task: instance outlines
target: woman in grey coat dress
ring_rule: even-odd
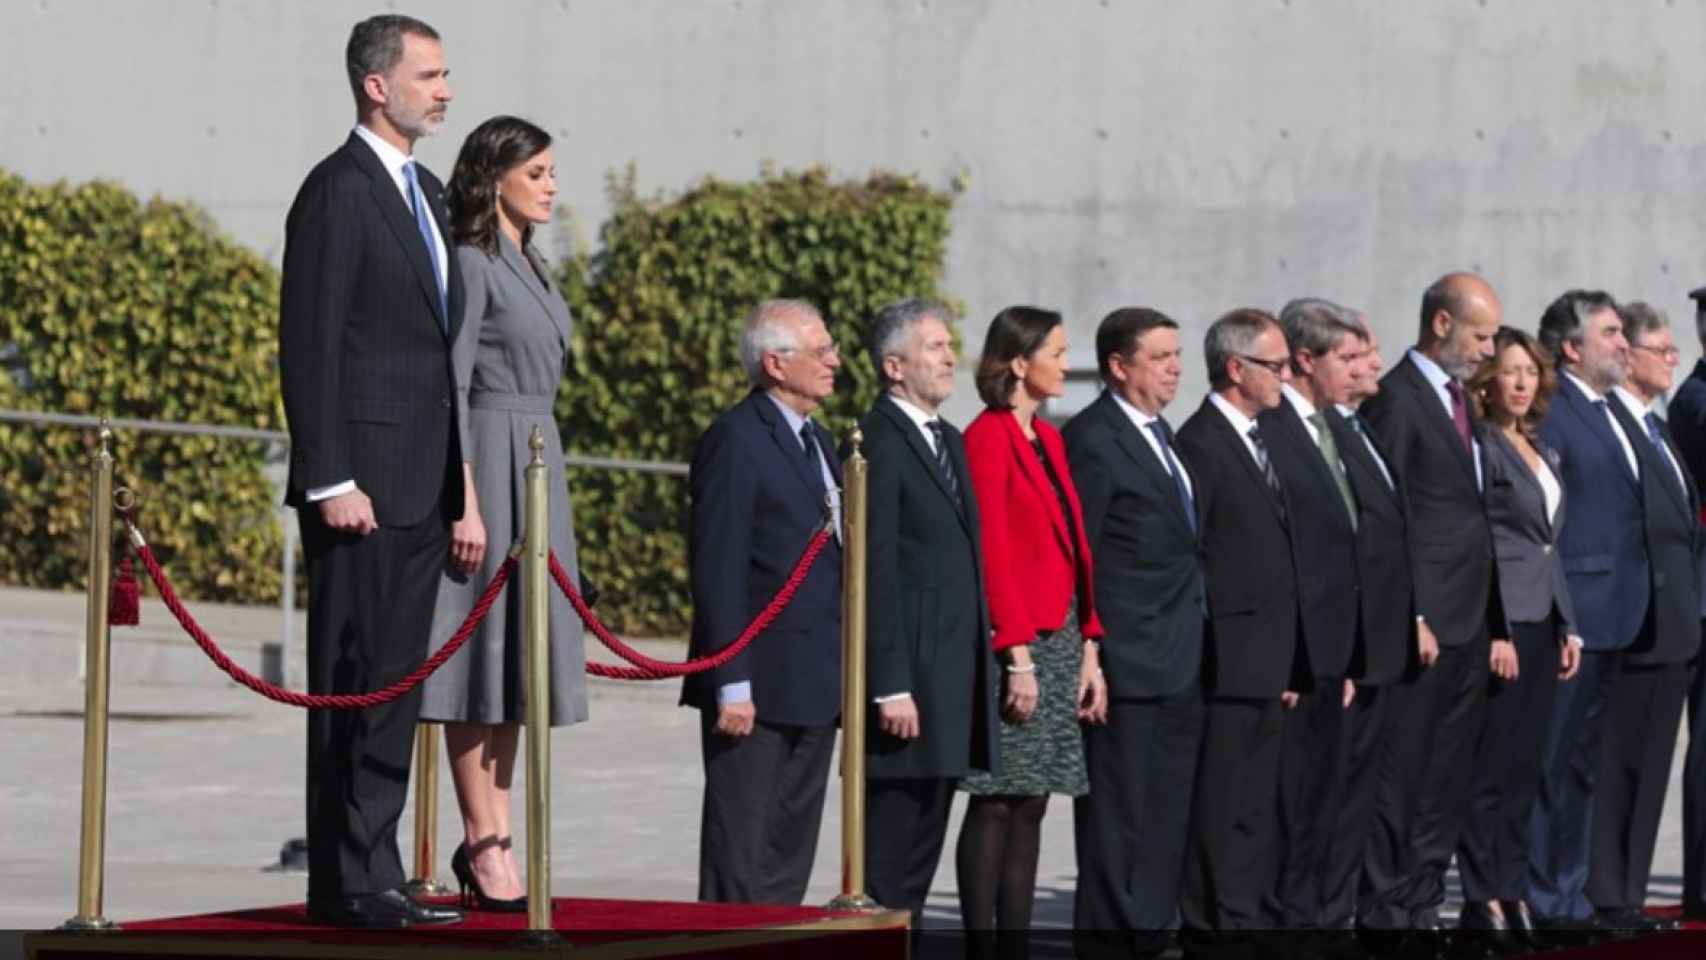
[[[524,470],[531,457],[528,441],[534,426],[544,434],[549,481],[550,544],[574,581],[578,567],[562,450],[552,411],[563,373],[570,332],[569,310],[529,240],[533,227],[549,220],[556,188],[550,135],[527,121],[500,115],[478,126],[463,144],[451,180],[454,240],[467,291],[465,316],[451,354],[458,386],[467,509],[453,527],[450,553],[437,598],[432,633],[435,651],[455,632],[515,541],[524,537]],[[451,859],[466,900],[485,910],[525,910],[525,888],[511,847],[510,792],[525,705],[522,595],[512,587],[460,652],[425,682],[421,719],[442,721],[466,837]],[[570,724],[587,719],[583,625],[565,599],[553,588],[550,602],[551,724]]]

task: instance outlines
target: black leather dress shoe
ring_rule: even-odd
[[[1533,915],[1525,900],[1501,900],[1500,905],[1507,925],[1512,935],[1521,945],[1530,949],[1538,949],[1543,946],[1536,931]]]
[[[327,903],[310,903],[307,916],[314,922],[334,926],[364,929],[396,929],[417,926],[449,925],[463,922],[463,911],[450,907],[418,903],[399,888],[373,894],[341,898]]]
[[[1592,945],[1609,938],[1610,934],[1596,918],[1581,919],[1535,915],[1533,919],[1534,926],[1543,945],[1549,947],[1576,947]]]
[[[1601,912],[1596,918],[1603,928],[1627,936],[1645,933],[1658,932],[1672,928],[1666,920],[1650,915],[1637,907],[1619,910]]]

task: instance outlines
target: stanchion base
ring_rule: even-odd
[[[115,931],[119,928],[115,923],[103,917],[88,917],[80,915],[67,920],[57,929],[69,932],[104,932]]]
[[[569,941],[553,930],[529,930],[519,934],[512,943],[519,948],[533,950],[556,950],[565,951],[570,950],[574,947]]]
[[[452,892],[450,888],[434,879],[426,878],[416,878],[407,882],[404,888],[407,893],[414,897],[441,897],[450,895]]]
[[[884,909],[875,900],[863,893],[838,895],[826,904],[825,909],[840,912],[874,912]]]

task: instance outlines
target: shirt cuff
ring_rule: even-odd
[[[1568,642],[1580,649],[1585,645],[1583,638],[1577,635],[1571,634],[1566,636]]]
[[[908,699],[912,696],[908,690],[901,692],[879,696],[873,698],[874,703],[881,704],[904,699]]]
[[[751,702],[751,686],[750,681],[742,681],[734,683],[726,684],[718,688],[717,697],[718,706]]]
[[[354,480],[350,479],[333,485],[311,489],[306,492],[305,499],[309,502],[318,502],[355,491],[357,487]]]

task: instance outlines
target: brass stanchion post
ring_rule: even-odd
[[[103,916],[105,827],[110,683],[110,638],[108,616],[111,566],[114,459],[110,451],[112,433],[104,417],[98,433],[99,445],[92,461],[92,486],[90,515],[87,607],[85,693],[80,853],[77,914],[64,923],[61,929],[89,931],[114,929],[114,925]]]
[[[414,874],[408,885],[409,892],[419,895],[436,896],[448,894],[450,890],[436,880],[436,857],[438,817],[437,799],[438,791],[438,751],[439,725],[424,722],[417,725],[414,764],[416,776]]]
[[[526,797],[528,933],[524,940],[536,946],[562,942],[553,930],[550,873],[550,797],[549,708],[550,704],[549,611],[549,521],[548,472],[542,457],[544,442],[542,430],[535,425],[529,440],[532,457],[525,471],[525,548],[523,563],[526,687],[527,793]]]
[[[843,691],[841,716],[842,738],[842,892],[828,903],[829,909],[855,911],[877,910],[878,904],[865,893],[865,764],[866,670],[865,660],[866,624],[866,534],[867,462],[861,452],[862,433],[856,426],[851,437],[851,452],[843,467],[843,514],[842,653]]]

